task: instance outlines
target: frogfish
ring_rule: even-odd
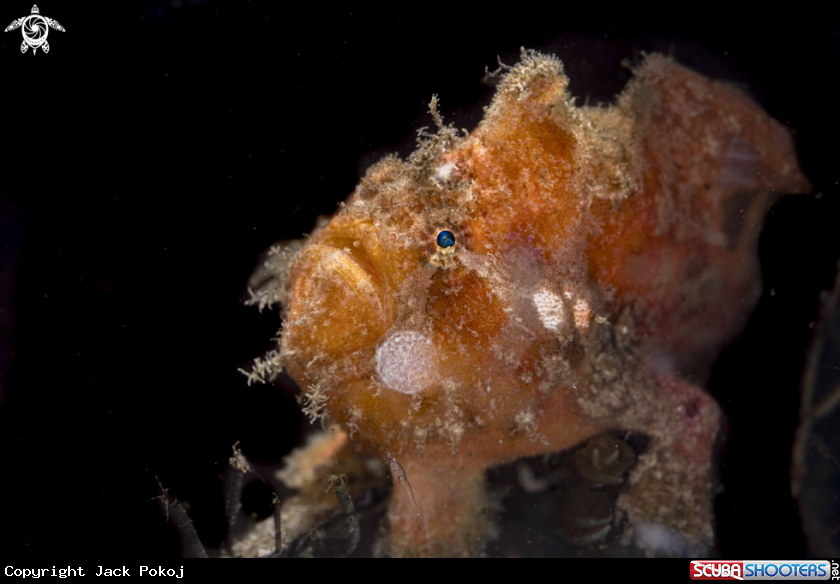
[[[761,293],[757,246],[764,215],[780,195],[810,192],[811,185],[799,166],[792,132],[735,87],[706,78],[659,54],[648,55],[634,68],[632,80],[610,106],[579,107],[567,90],[568,80],[557,57],[524,50],[518,65],[504,68],[494,97],[481,122],[470,134],[443,124],[434,98],[430,107],[438,131],[421,133],[417,150],[404,161],[392,155],[371,166],[351,196],[331,218],[322,218],[307,239],[272,247],[250,282],[251,301],[262,306],[281,307],[282,321],[278,346],[256,361],[251,377],[266,381],[283,370],[301,386],[303,410],[314,419],[326,417],[345,426],[357,448],[387,460],[398,459],[413,490],[413,499],[395,488],[386,517],[389,553],[394,556],[466,556],[480,554],[494,533],[494,503],[486,492],[485,470],[520,458],[567,450],[607,431],[640,433],[649,439],[618,496],[615,515],[630,542],[634,533],[665,533],[695,554],[714,544],[712,462],[722,411],[695,378],[740,331]]]

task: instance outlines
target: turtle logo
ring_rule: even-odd
[[[25,53],[30,46],[33,51],[34,55],[39,47],[44,53],[48,53],[50,48],[47,40],[48,32],[50,27],[59,31],[64,32],[65,30],[57,21],[40,15],[37,5],[33,5],[30,15],[13,21],[5,30],[4,33],[22,27],[23,42],[20,47],[22,53]]]

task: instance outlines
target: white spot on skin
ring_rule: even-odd
[[[532,442],[539,441],[547,446],[549,443],[545,436],[537,432],[537,424],[536,415],[533,410],[527,409],[518,413],[514,420],[517,426],[514,435],[517,431],[525,433]]]
[[[533,295],[533,301],[542,322],[546,329],[559,333],[566,319],[566,311],[562,299],[556,294],[545,288],[542,288]]]
[[[437,169],[434,180],[440,183],[445,183],[449,181],[451,177],[452,173],[456,166],[454,162],[447,162]]]
[[[413,394],[425,390],[439,381],[437,351],[432,341],[425,335],[417,331],[400,331],[389,336],[378,348],[376,352],[376,368],[379,376],[383,382],[389,389],[407,394]]]
[[[592,317],[592,311],[586,299],[582,298],[577,298],[574,304],[574,317],[575,325],[581,332],[585,332],[588,329],[590,321]]]

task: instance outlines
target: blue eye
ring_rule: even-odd
[[[442,230],[437,236],[437,245],[442,248],[448,248],[454,246],[455,242],[455,237],[453,233],[447,230]]]

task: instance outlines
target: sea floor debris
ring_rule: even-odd
[[[347,444],[347,435],[334,426],[326,431],[313,431],[305,445],[295,450],[268,479],[282,496],[275,495],[272,515],[261,520],[244,514],[240,505],[228,504],[230,534],[221,549],[204,549],[184,508],[161,486],[161,509],[175,523],[184,541],[184,554],[189,557],[280,558],[293,557],[389,557],[391,553],[387,527],[387,503],[390,496],[407,496],[403,489],[384,468],[392,464],[342,447]],[[626,522],[617,512],[617,498],[638,453],[644,452],[649,442],[644,436],[606,433],[567,451],[527,458],[488,470],[486,478],[496,532],[481,555],[485,557],[641,557],[655,555],[679,555],[687,550],[671,549],[684,543],[680,540],[668,540],[669,534],[656,533],[671,544],[654,551],[622,543]],[[255,473],[242,452],[235,447],[228,471],[240,474],[242,481],[228,481],[228,488],[238,488],[240,492],[227,492],[228,500],[237,500],[247,482],[267,480]]]
[[[816,324],[801,389],[800,423],[793,450],[791,492],[797,500],[808,545],[808,551],[816,557],[837,557],[840,553],[840,505],[837,494],[840,483],[840,434],[837,430],[840,425],[840,273],[832,291],[823,292],[820,318]]]

